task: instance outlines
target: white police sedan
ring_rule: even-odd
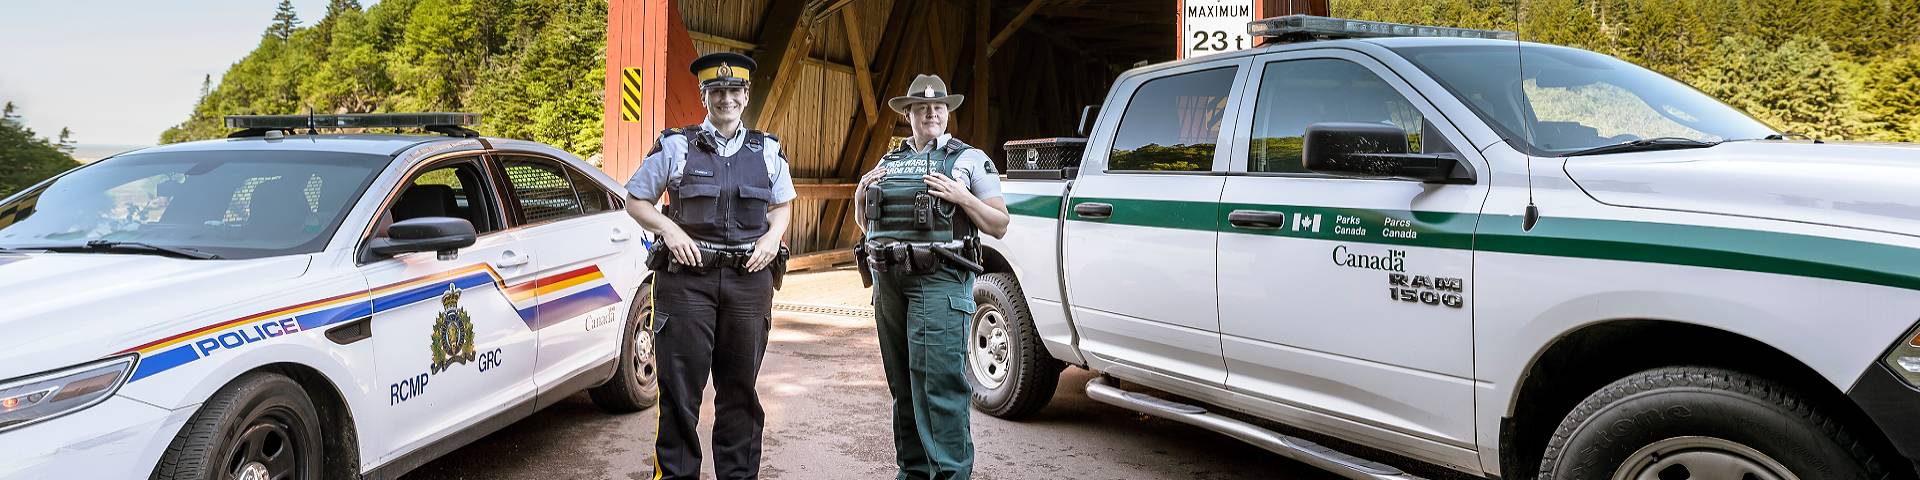
[[[655,403],[644,233],[625,211],[617,182],[568,153],[537,143],[479,137],[463,127],[479,121],[472,113],[228,118],[233,138],[148,148],[87,164],[0,201],[0,320],[0,478],[301,479],[395,476],[583,389],[609,412],[639,412]],[[313,134],[313,127],[422,127],[447,136]]]

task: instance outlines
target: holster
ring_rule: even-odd
[[[787,272],[788,261],[790,257],[790,252],[788,246],[782,245],[773,261],[766,267],[771,270],[773,288],[778,291],[783,285],[784,276]]]
[[[867,242],[862,242],[855,245],[853,249],[853,254],[856,261],[862,283],[864,288],[871,288],[873,285],[873,273],[870,269],[874,265],[869,261],[868,253]]]

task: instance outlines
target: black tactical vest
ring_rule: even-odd
[[[757,130],[746,130],[743,147],[729,156],[718,155],[720,140],[699,125],[678,129],[669,129],[661,135],[686,135],[689,145],[680,177],[669,186],[668,216],[694,240],[723,245],[739,245],[755,242],[768,231],[767,212],[773,201],[773,186],[762,151],[766,134]]]
[[[927,152],[915,153],[909,141],[883,156],[878,165],[888,170],[887,176],[869,186],[863,196],[867,239],[889,238],[907,242],[941,242],[970,239],[975,231],[970,218],[955,205],[936,198],[929,193],[923,177],[932,172],[940,172],[952,178],[959,155],[972,147],[956,139],[949,139],[943,148],[929,148]]]

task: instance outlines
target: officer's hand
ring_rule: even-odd
[[[888,172],[884,167],[877,167],[860,178],[858,191],[864,191],[867,186],[882,179]]]
[[[923,179],[929,188],[929,194],[953,204],[962,205],[974,198],[966,185],[941,173],[936,172],[926,175]]]
[[[663,240],[676,261],[682,265],[693,266],[703,265],[700,252],[696,243],[683,232],[673,231],[663,235]]]
[[[757,272],[766,267],[776,258],[779,248],[778,242],[766,242],[757,242],[746,266],[748,272]]]

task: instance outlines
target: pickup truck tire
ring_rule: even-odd
[[[1670,367],[1644,371],[1613,382],[1584,400],[1560,424],[1548,442],[1539,471],[1540,480],[1631,479],[1666,480],[1727,478],[1740,479],[1892,479],[1884,456],[1852,434],[1845,425],[1784,385],[1748,374],[1708,367]]]
[[[202,480],[251,478],[320,479],[325,465],[322,424],[317,409],[303,387],[289,377],[275,373],[250,373],[235,380],[208,399],[172,440],[151,475],[154,480]]]
[[[658,399],[658,375],[654,351],[654,332],[648,328],[653,309],[653,283],[643,283],[638,290],[625,325],[616,373],[605,384],[588,390],[590,398],[602,410],[612,413],[627,413],[638,412],[654,406]]]
[[[1053,396],[1064,364],[1047,353],[1035,328],[1023,293],[1014,277],[1008,273],[990,273],[979,276],[972,290],[978,308],[969,327],[966,375],[972,390],[972,404],[977,409],[994,417],[1014,419],[1029,415],[1046,406]]]

